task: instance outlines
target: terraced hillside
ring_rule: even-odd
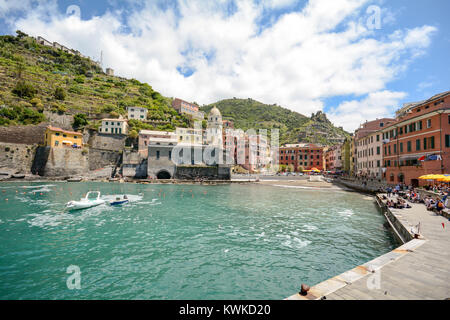
[[[109,116],[115,118],[126,114],[126,106],[133,106],[146,107],[149,111],[148,116],[149,124],[131,122],[131,127],[151,129],[172,130],[177,126],[186,127],[190,125],[190,119],[177,113],[171,106],[172,99],[164,97],[149,85],[135,80],[106,75],[98,64],[88,59],[38,44],[34,39],[18,31],[18,36],[0,36],[0,107],[0,125],[35,124],[44,121],[43,110],[48,110],[62,114],[66,113],[74,115],[79,113],[86,114],[90,120],[90,126],[99,126],[95,120],[103,116]]]

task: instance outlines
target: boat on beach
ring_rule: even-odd
[[[85,198],[83,198],[78,201],[71,201],[66,204],[66,208],[70,210],[79,210],[89,208],[100,205],[106,203],[106,201],[101,199],[100,200],[101,193],[98,191],[90,191],[86,194]],[[96,194],[95,198],[90,197],[90,195],[94,195]]]

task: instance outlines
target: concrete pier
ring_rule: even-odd
[[[409,209],[385,209],[385,202],[380,202],[390,224],[396,228],[396,235],[406,243],[393,251],[335,277],[327,280],[312,287],[306,296],[295,294],[286,300],[316,300],[320,299],[335,300],[431,300],[441,300],[450,298],[450,223],[447,218],[438,215],[431,211],[427,211],[424,204],[409,204],[413,207]],[[414,239],[414,233],[420,232],[420,239]],[[420,222],[420,230],[417,229]]]

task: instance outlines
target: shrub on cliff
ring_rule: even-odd
[[[78,128],[86,126],[88,123],[88,122],[87,118],[85,114],[76,114],[74,117],[73,127],[76,128]]]
[[[66,93],[64,89],[60,87],[57,87],[55,90],[54,95],[55,99],[59,100],[64,101],[66,97]]]
[[[67,110],[67,109],[64,105],[56,104],[58,103],[53,103],[51,109],[51,111],[55,113],[64,114]]]
[[[16,85],[12,91],[12,93],[13,93],[22,98],[33,98],[36,93],[37,90],[30,84],[24,81],[18,81]]]

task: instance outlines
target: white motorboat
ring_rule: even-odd
[[[80,201],[71,201],[66,204],[66,208],[70,210],[77,210],[84,209],[100,205],[105,203],[107,201],[100,199],[101,193],[98,191],[90,191],[86,194],[85,198],[80,199]],[[90,197],[91,195],[95,195],[96,193],[96,197]]]

